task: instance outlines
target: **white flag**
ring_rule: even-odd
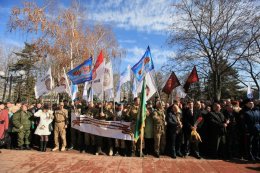
[[[113,89],[110,89],[105,91],[106,100],[108,101],[112,101],[114,97],[114,93]]]
[[[99,94],[103,95],[102,92],[104,77],[104,69],[105,65],[103,56],[102,51],[101,51],[97,59],[94,67],[92,73],[92,84],[93,92],[94,90],[95,94]],[[103,100],[102,98],[101,100]]]
[[[104,81],[103,85],[104,87],[104,91],[108,90],[113,89],[113,74],[112,65],[110,61],[107,63],[106,62],[104,73]]]
[[[134,98],[138,96],[137,89],[137,83],[135,78],[134,77],[133,82],[132,93]]]
[[[51,74],[51,68],[49,68],[49,70],[45,74],[38,78],[37,77],[37,81],[35,87],[35,94],[37,100],[40,96],[50,93],[53,87],[53,82]]]
[[[155,94],[157,90],[155,84],[155,83],[152,76],[151,77],[151,72],[148,72],[145,77],[146,79],[146,101],[147,101]],[[141,82],[137,84],[137,93],[140,93],[142,89],[143,79]]]
[[[66,80],[66,76],[65,75],[67,74],[63,74],[62,76],[58,78],[58,82],[53,90],[54,91],[58,93],[62,93],[66,92],[66,93],[70,94],[69,87],[67,84]]]
[[[93,89],[91,88],[89,88],[89,92],[87,100],[89,102],[93,102]]]
[[[179,86],[175,88],[176,92],[176,97],[183,98],[185,98],[187,94],[185,93],[182,86]]]
[[[87,82],[89,81],[85,82],[83,92],[83,97],[84,99],[85,97],[86,101],[89,95],[89,90],[91,87],[91,82]]]
[[[130,81],[131,75],[130,70],[131,66],[129,64],[126,69],[120,74],[120,78],[118,84],[117,83],[116,94],[115,101],[118,102],[120,102],[120,98],[121,88],[122,85],[127,82]]]
[[[253,97],[253,92],[251,88],[251,84],[248,85],[247,94],[247,98],[252,99]]]

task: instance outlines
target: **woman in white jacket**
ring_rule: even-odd
[[[43,110],[39,110],[33,115],[36,117],[40,117],[40,121],[35,131],[35,134],[40,136],[40,151],[45,152],[46,152],[46,146],[48,141],[48,137],[51,133],[51,131],[50,127],[53,120],[53,111],[49,109],[48,105],[44,105],[43,108]]]

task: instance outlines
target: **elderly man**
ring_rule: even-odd
[[[225,157],[226,157],[227,153],[226,149],[226,127],[228,126],[229,122],[230,121],[226,119],[221,111],[221,107],[219,103],[214,103],[213,110],[213,112],[210,112],[209,116],[210,122],[209,135],[209,141],[211,156],[216,157],[220,157],[218,156]]]
[[[158,101],[156,103],[156,108],[152,114],[153,119],[154,121],[153,125],[154,133],[154,145],[155,155],[158,159],[160,156],[161,150],[163,153],[164,148],[163,144],[165,144],[166,143],[162,140],[165,140],[165,113],[164,106],[165,106],[164,102]]]
[[[25,145],[25,149],[30,150],[30,146],[29,148],[30,143],[31,131],[32,117],[32,113],[28,111],[28,107],[27,103],[23,103],[21,106],[21,110],[17,111],[13,116],[13,123],[14,127],[13,128],[13,132],[18,132],[18,146],[20,150],[23,150],[24,148],[24,143]]]

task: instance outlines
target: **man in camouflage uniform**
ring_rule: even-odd
[[[165,138],[165,119],[164,102],[157,101],[156,104],[156,108],[152,114],[152,115],[154,122],[154,144],[155,156],[159,158],[160,156],[160,148],[162,152],[164,148],[163,143],[164,143],[163,141]]]
[[[24,104],[22,104],[21,110],[20,110],[13,115],[13,123],[14,127],[13,128],[13,132],[18,132],[18,146],[20,150],[22,150],[25,143],[26,147],[25,149],[30,150],[29,143],[30,145],[30,136],[32,120],[32,113],[28,111],[27,112],[28,106],[25,102]]]
[[[128,119],[131,123],[131,129],[134,134],[137,119],[138,115],[138,113],[140,105],[140,98],[136,97],[135,99],[134,97],[134,105],[131,106],[128,112]],[[131,154],[133,157],[135,154],[135,150],[137,154],[141,152],[138,152],[139,148],[138,149],[139,145],[134,143],[135,142],[130,141],[128,142],[128,140],[126,144],[129,148],[130,146]],[[130,144],[129,142],[130,142],[132,143]]]
[[[59,106],[59,109],[55,111],[54,116],[54,136],[55,148],[52,149],[52,151],[60,150],[59,149],[59,137],[61,137],[62,142],[62,146],[61,151],[65,151],[65,148],[67,144],[66,139],[66,132],[68,117],[68,112],[65,108],[64,110],[64,104],[62,101]]]

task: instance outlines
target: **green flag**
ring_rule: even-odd
[[[138,140],[141,133],[141,130],[143,130],[145,125],[146,113],[146,80],[144,77],[143,81],[141,98],[141,104],[138,114],[135,128],[134,137],[135,142],[137,142],[137,140]]]

